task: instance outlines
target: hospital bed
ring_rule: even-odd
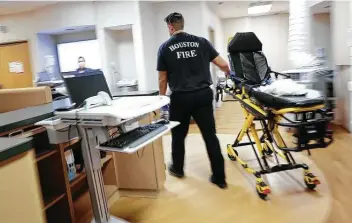
[[[319,148],[325,148],[333,142],[332,132],[329,128],[329,124],[331,120],[324,108],[324,97],[308,97],[305,94],[297,96],[288,95],[280,96],[262,91],[260,87],[269,85],[278,79],[283,79],[288,78],[288,76],[271,70],[262,51],[262,44],[254,33],[249,32],[247,33],[237,33],[231,40],[228,45],[229,60],[230,62],[232,73],[229,78],[233,83],[231,87],[226,82],[223,86],[223,91],[230,95],[240,103],[245,117],[244,123],[233,144],[227,145],[227,153],[229,158],[233,161],[238,161],[244,169],[255,176],[256,180],[256,190],[260,198],[265,199],[271,191],[270,187],[263,181],[262,175],[271,173],[296,169],[302,169],[304,182],[307,187],[313,191],[320,182],[318,177],[314,175],[306,164],[297,162],[291,153],[307,151]],[[254,154],[259,165],[259,170],[254,169],[245,161],[241,159],[237,147],[248,146],[252,147]],[[296,141],[294,146],[288,146],[280,133],[284,128],[291,128],[293,131],[292,137]],[[248,141],[243,142],[247,135]],[[287,117],[292,117],[293,113],[294,119]]]

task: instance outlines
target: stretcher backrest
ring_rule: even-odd
[[[270,70],[265,56],[262,52],[262,44],[255,34],[252,31],[247,33],[236,33],[229,43],[228,46],[229,59],[231,67],[231,70],[235,71],[237,77],[242,78],[249,81],[253,84],[259,84],[266,80],[270,78]]]

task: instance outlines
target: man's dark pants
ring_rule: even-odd
[[[172,92],[170,99],[170,120],[180,122],[180,125],[172,129],[172,153],[173,169],[178,172],[183,172],[185,151],[185,138],[188,132],[191,115],[199,127],[199,128],[205,142],[213,173],[216,180],[221,182],[225,180],[224,161],[221,151],[219,141],[216,135],[216,129],[213,108],[213,91],[208,87],[200,90],[189,92]],[[191,148],[195,150],[199,148]]]

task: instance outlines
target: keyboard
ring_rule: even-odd
[[[130,147],[130,148],[134,148],[140,145],[148,140],[153,137],[166,130],[167,128],[168,127],[164,124],[156,123],[155,124],[151,124],[139,127],[131,131],[124,134],[118,136],[100,145],[101,146],[106,147],[110,147],[123,150],[124,149]]]

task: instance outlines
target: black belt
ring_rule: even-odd
[[[206,87],[194,90],[188,91],[172,91],[172,94],[185,94],[198,92],[209,89],[211,88],[208,86]]]

